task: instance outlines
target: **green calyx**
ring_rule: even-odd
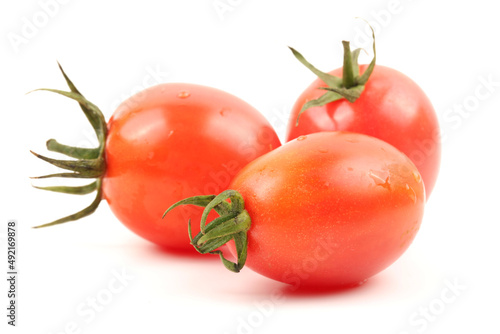
[[[225,267],[231,271],[238,272],[243,268],[247,257],[247,245],[248,241],[247,234],[251,224],[250,216],[244,207],[244,200],[240,193],[234,190],[227,190],[218,195],[198,196],[187,198],[176,203],[167,209],[163,216],[178,206],[183,205],[195,205],[205,208],[202,215],[200,223],[200,233],[193,237],[191,230],[191,220],[188,221],[188,232],[191,243],[198,252],[202,254],[214,254],[219,255]],[[231,240],[235,242],[237,257],[237,262],[235,263],[226,259],[221,251],[217,249]],[[211,210],[215,211],[220,216],[207,224],[207,219]]]
[[[317,107],[322,106],[334,101],[344,98],[353,103],[359,98],[365,87],[365,85],[373,71],[376,61],[375,35],[372,27],[370,26],[372,32],[373,42],[373,59],[361,76],[359,72],[358,58],[362,49],[358,48],[351,52],[350,46],[350,42],[346,41],[342,42],[344,50],[343,73],[341,78],[321,71],[308,62],[298,51],[290,47],[290,49],[295,57],[305,66],[321,79],[329,87],[317,87],[327,91],[325,94],[314,100],[307,101],[302,107],[296,119],[296,126],[298,125],[301,114],[311,107]]]
[[[70,89],[70,92],[52,89],[37,89],[39,90],[52,92],[65,96],[78,102],[82,110],[92,126],[95,132],[100,145],[96,148],[87,148],[75,147],[62,144],[53,139],[47,141],[46,146],[49,151],[60,153],[73,159],[63,160],[54,159],[43,156],[31,151],[36,157],[58,167],[70,171],[36,177],[32,179],[38,179],[58,177],[80,179],[78,178],[95,179],[92,183],[82,186],[77,186],[73,187],[67,186],[42,187],[34,186],[35,188],[50,191],[68,194],[84,195],[96,191],[97,193],[93,202],[86,208],[76,213],[43,225],[36,226],[33,228],[40,228],[64,223],[82,218],[89,215],[95,211],[99,204],[102,198],[102,191],[101,186],[106,167],[104,152],[107,128],[106,122],[103,114],[98,107],[89,101],[81,94],[68,77],[60,65],[58,65]]]

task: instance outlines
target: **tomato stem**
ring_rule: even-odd
[[[356,85],[356,79],[354,75],[353,62],[352,56],[350,48],[350,43],[347,41],[342,41],[343,46],[344,50],[344,56],[343,75],[342,79],[343,87],[348,88],[350,88]]]
[[[375,36],[373,28],[368,24],[372,30],[373,44],[373,59],[360,77],[359,72],[358,58],[361,49],[359,48],[351,52],[350,48],[350,44],[347,40],[342,42],[344,50],[344,57],[342,78],[337,77],[325,72],[320,71],[305,59],[299,52],[292,48],[290,48],[294,56],[298,60],[307,68],[321,79],[328,87],[317,87],[321,89],[328,91],[317,99],[308,101],[303,105],[297,116],[296,122],[296,126],[298,126],[301,114],[310,108],[322,106],[327,104],[344,98],[353,104],[360,96],[364,89],[365,85],[374,69],[376,62]]]
[[[183,205],[193,205],[205,207],[200,222],[200,231],[197,235],[193,237],[191,231],[191,220],[188,221],[188,232],[191,243],[198,252],[202,254],[213,254],[218,255],[226,268],[234,272],[238,272],[243,268],[246,261],[248,240],[247,233],[251,225],[251,219],[244,207],[244,200],[240,193],[234,190],[227,190],[218,195],[200,196],[190,197],[175,203],[166,210],[162,218],[169,212],[178,206]],[[237,257],[237,262],[232,262],[226,259],[223,254],[218,248],[232,240],[235,242]],[[212,209],[220,216],[207,224],[207,218]]]
[[[59,186],[51,187],[43,187],[33,186],[38,189],[68,194],[73,194],[84,195],[96,191],[96,196],[93,202],[86,208],[76,213],[48,223],[33,227],[38,228],[60,224],[80,219],[93,213],[97,208],[102,198],[102,179],[106,170],[106,165],[104,156],[107,127],[104,116],[100,109],[83,96],[68,77],[62,68],[60,64],[58,64],[61,71],[70,89],[70,92],[52,89],[37,89],[56,93],[65,96],[78,102],[81,108],[94,130],[100,145],[96,148],[84,148],[65,145],[58,142],[54,139],[48,140],[46,144],[48,150],[54,152],[60,153],[77,160],[61,160],[49,158],[31,151],[36,157],[62,169],[70,170],[72,172],[51,174],[32,178],[37,179],[57,177],[66,178],[92,178],[97,180],[87,185],[76,187]]]

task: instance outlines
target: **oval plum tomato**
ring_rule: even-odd
[[[418,85],[405,75],[393,69],[375,64],[375,57],[370,65],[356,65],[359,49],[351,54],[348,42],[344,42],[345,51],[344,66],[328,73],[321,72],[308,63],[299,53],[292,49],[297,58],[319,76],[297,99],[292,109],[287,129],[286,141],[315,132],[326,131],[347,131],[361,133],[376,137],[390,143],[408,156],[418,168],[423,178],[428,199],[433,189],[439,172],[441,148],[439,124],[433,107],[429,99]],[[324,88],[333,89],[325,92]],[[363,72],[361,76],[356,75]]]
[[[278,137],[268,122],[257,110],[237,97],[217,89],[193,84],[179,83],[163,84],[149,88],[123,102],[111,117],[107,125],[99,110],[82,96],[65,75],[72,92],[57,92],[77,100],[95,128],[101,143],[101,153],[93,157],[100,169],[91,173],[74,167],[72,177],[93,177],[97,179],[90,190],[98,190],[95,206],[82,213],[66,217],[48,225],[74,220],[91,213],[97,206],[101,198],[107,201],[112,211],[123,224],[138,235],[156,244],[178,250],[192,250],[185,229],[185,219],[200,219],[202,210],[194,207],[174,213],[167,221],[160,219],[167,203],[174,203],[188,196],[218,192],[226,189],[234,175],[248,163],[257,157],[272,150],[280,145]],[[47,144],[50,150],[70,155],[69,149],[52,140]],[[76,164],[88,164],[90,159],[82,157],[85,149],[78,149],[82,154],[72,156],[79,159]],[[52,187],[48,190],[68,192],[69,188],[59,189]],[[49,159],[53,163],[62,167],[57,161]]]
[[[115,215],[128,227],[137,234],[155,243],[179,249],[190,246],[185,230],[185,218],[200,219],[202,210],[194,208],[173,215],[166,221],[160,220],[165,208],[165,202],[174,203],[185,197],[202,194],[210,194],[224,190],[238,171],[255,158],[280,146],[279,139],[265,118],[256,110],[241,99],[216,89],[197,85],[176,83],[159,85],[145,91],[143,101],[131,108],[127,100],[120,106],[108,122],[108,133],[106,148],[107,171],[103,179],[104,196]]]
[[[184,204],[193,204],[205,207],[205,216],[213,208],[221,216],[205,225],[206,219],[201,221],[202,232],[193,238],[193,245],[202,253],[215,253],[210,249],[232,238],[236,242],[228,244],[232,254],[239,260],[236,264],[224,259],[226,267],[234,271],[239,271],[246,261],[248,267],[265,276],[297,287],[326,289],[357,285],[389,266],[407,249],[418,231],[423,217],[425,198],[424,184],[418,170],[408,157],[389,144],[376,138],[358,133],[338,132],[322,132],[300,137],[256,159],[241,170],[232,181],[227,191],[218,196],[189,198],[168,209]]]

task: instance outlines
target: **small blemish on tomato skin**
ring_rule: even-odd
[[[221,116],[225,116],[229,110],[230,109],[225,108],[221,108],[219,111],[219,113]]]
[[[359,140],[357,139],[352,138],[348,138],[344,140],[347,142],[352,143],[359,143]]]
[[[306,137],[308,136],[303,135],[301,137],[300,135],[297,139],[297,141],[302,141],[308,138]]]
[[[191,94],[187,91],[180,91],[177,96],[179,98],[184,99],[189,97],[190,95]]]

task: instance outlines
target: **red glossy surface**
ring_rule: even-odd
[[[306,101],[316,99],[326,91],[316,88],[326,86],[323,81],[317,79],[303,92],[296,102],[291,113],[288,125],[286,140],[291,140],[299,136],[322,131],[348,131],[366,134],[384,140],[397,148],[408,156],[418,168],[423,178],[426,187],[427,199],[433,190],[439,170],[441,149],[439,126],[436,114],[429,100],[422,90],[409,78],[396,70],[383,66],[377,65],[369,79],[361,96],[353,104],[343,99],[318,107],[310,108],[301,115],[299,125],[295,126],[297,115]],[[329,73],[338,76],[342,76],[342,68]],[[364,72],[366,65],[361,65],[360,73]]]
[[[162,220],[162,213],[174,203],[189,196],[215,194],[226,189],[234,175],[251,160],[281,145],[279,140],[268,122],[258,111],[237,97],[216,89],[197,85],[180,83],[158,85],[137,94],[121,104],[108,123],[109,131],[106,144],[107,171],[103,183],[104,196],[113,212],[121,222],[135,233],[159,245],[173,249],[194,251],[188,240],[187,225],[188,219],[193,220],[193,233],[198,233],[202,208],[184,206],[172,212]]]
[[[378,139],[361,134],[340,132],[322,132],[301,137],[251,162],[236,176],[230,186],[241,193],[252,221],[248,236],[248,256],[246,266],[270,278],[302,287],[323,288],[333,288],[358,284],[389,266],[406,250],[414,238],[421,224],[425,201],[424,185],[417,169],[409,159],[394,147]],[[234,255],[235,249],[230,243],[230,249]]]

